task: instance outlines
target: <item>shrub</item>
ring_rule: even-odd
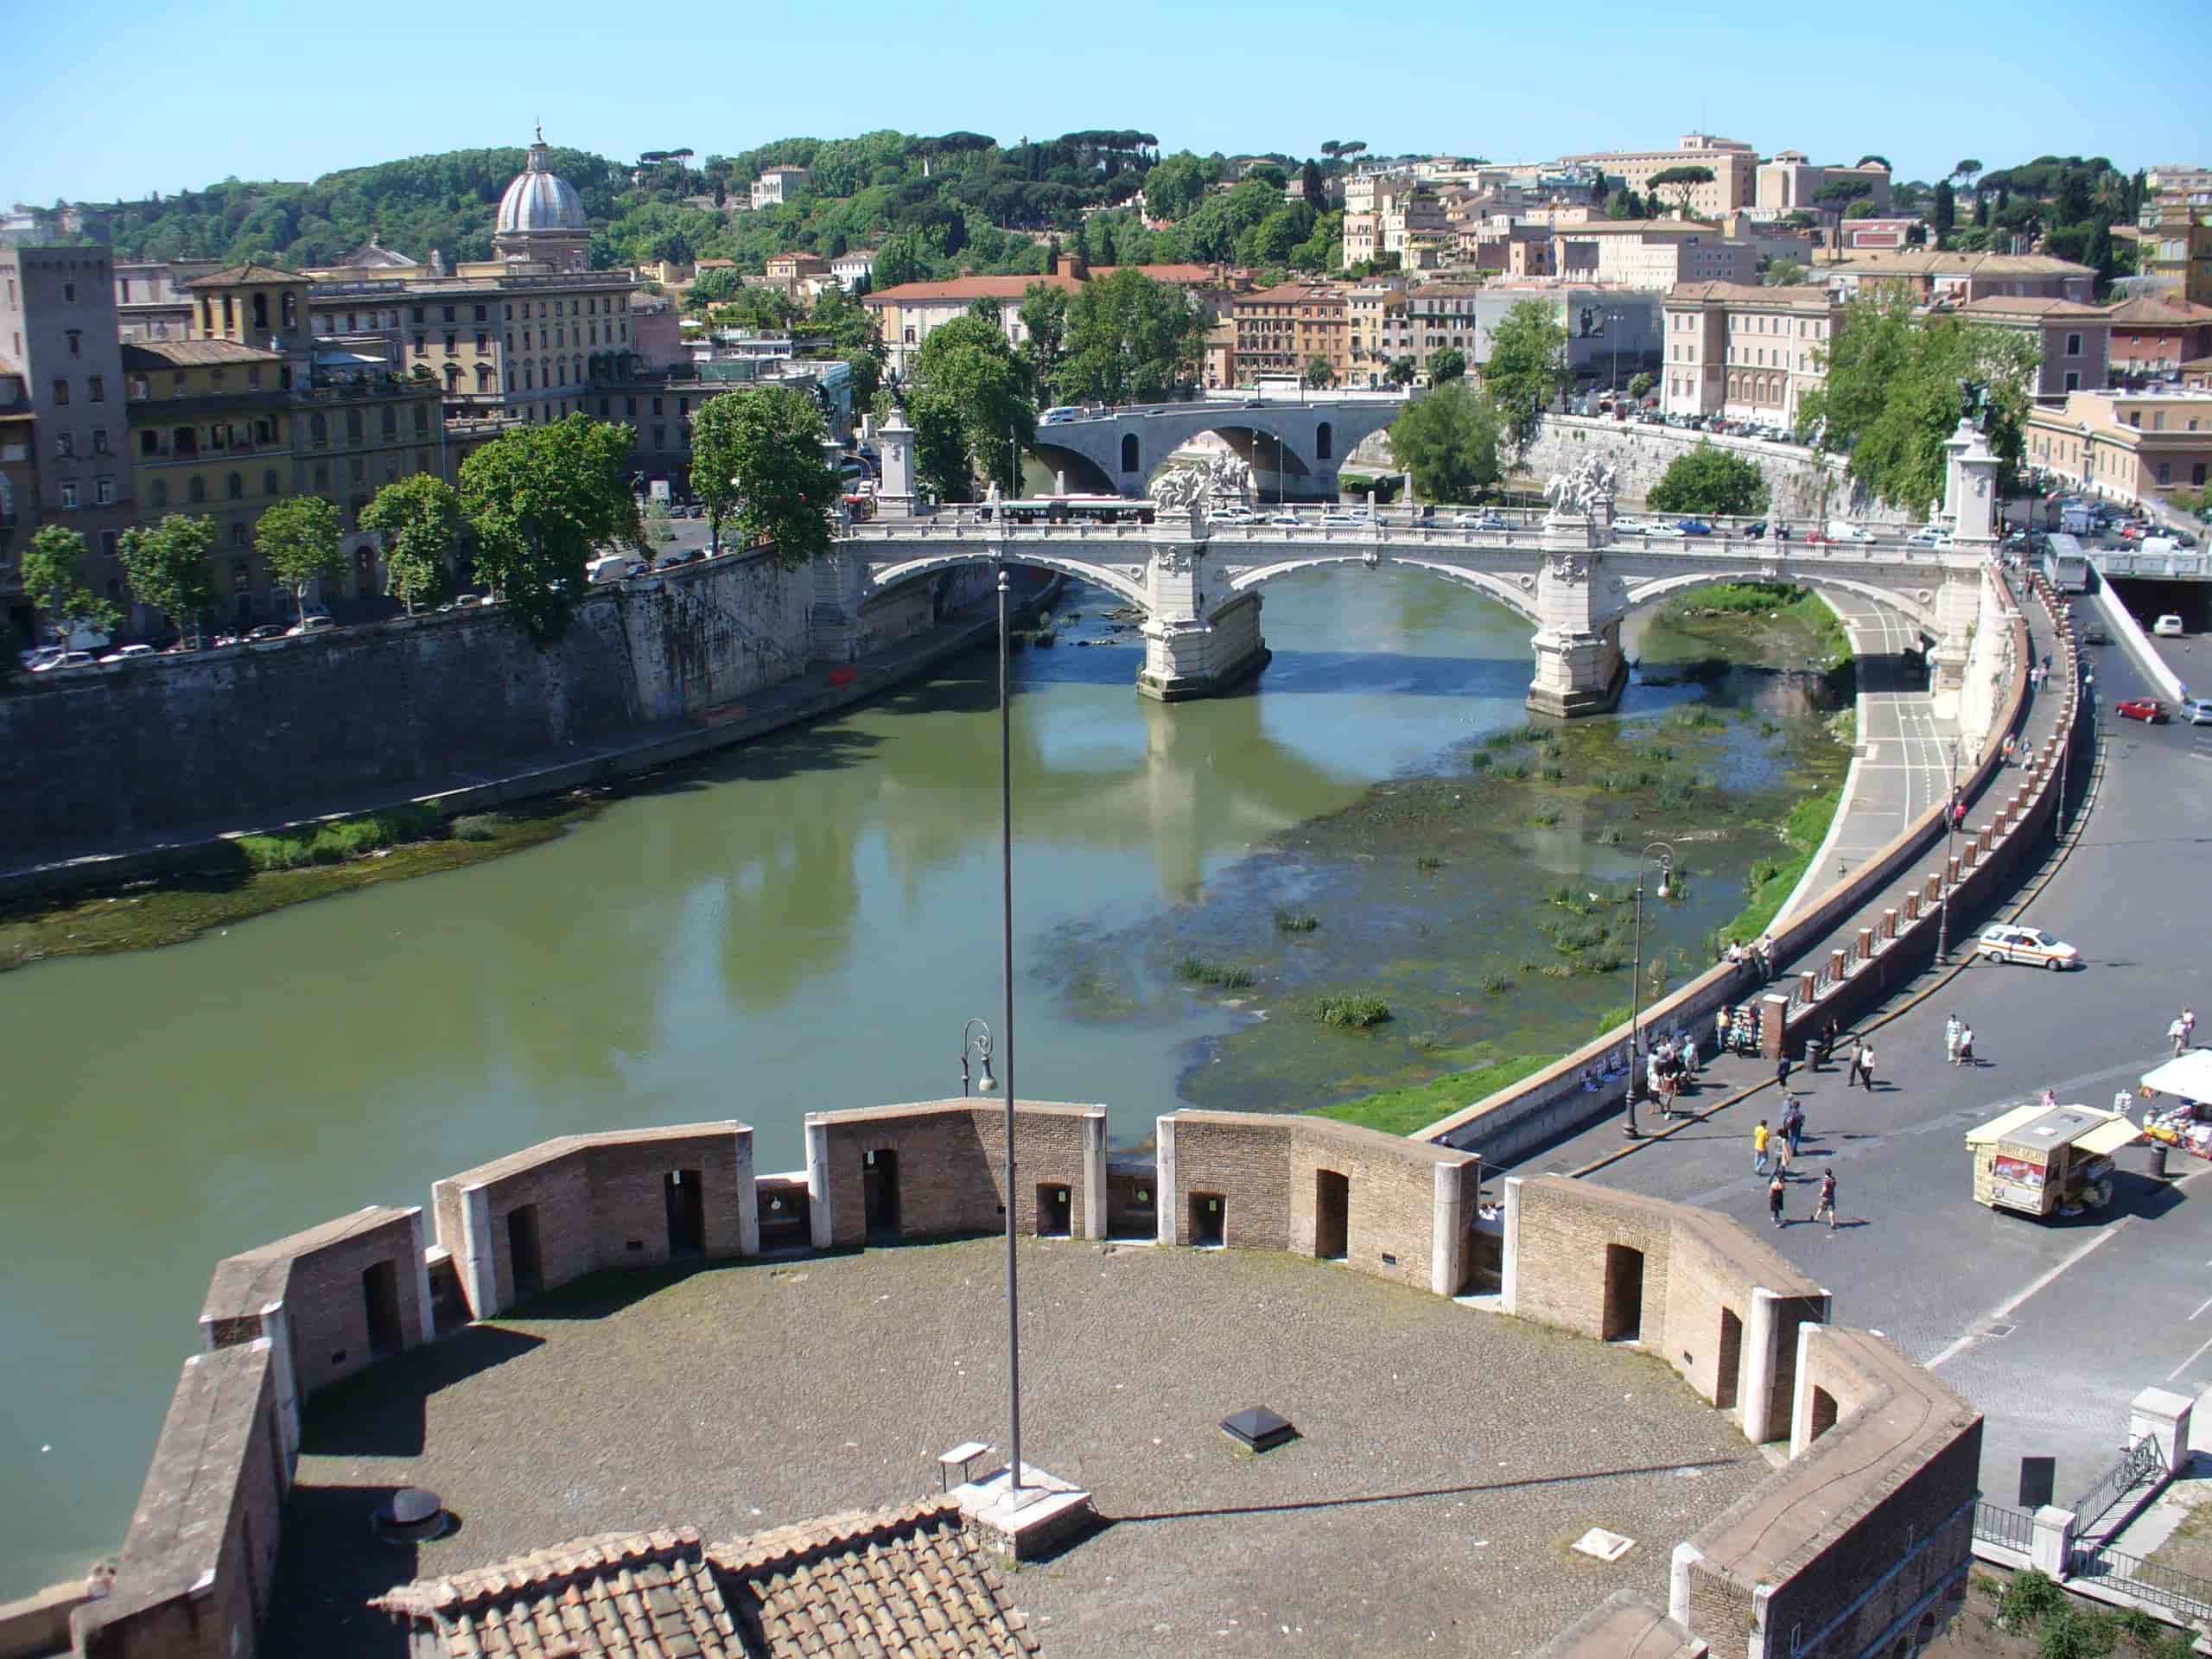
[[[1492,969],[1484,974],[1479,982],[1480,988],[1487,995],[1501,995],[1515,988],[1515,981],[1502,970]]]
[[[1525,779],[1529,774],[1529,768],[1526,763],[1516,760],[1496,766],[1492,768],[1494,775],[1504,780],[1516,781]]]
[[[1195,954],[1186,954],[1176,962],[1175,969],[1177,976],[1185,981],[1221,988],[1243,988],[1254,984],[1255,976],[1251,969],[1242,965],[1218,963]]]
[[[1544,781],[1555,783],[1564,781],[1565,774],[1563,768],[1554,765],[1545,765],[1539,769],[1538,775]]]
[[[1558,823],[1560,815],[1558,810],[1548,808],[1537,810],[1532,814],[1532,822],[1538,826],[1550,827]]]
[[[1314,1017],[1324,1024],[1349,1028],[1366,1028],[1390,1020],[1391,1010],[1380,998],[1367,993],[1346,993],[1319,998],[1314,1005]]]
[[[451,826],[451,834],[455,840],[475,842],[489,842],[495,839],[500,822],[494,814],[477,814],[461,817],[454,820]]]
[[[1487,752],[1477,751],[1470,756],[1470,766],[1475,770],[1487,770],[1492,766],[1492,758]]]
[[[436,806],[410,804],[364,815],[270,834],[239,836],[236,844],[251,868],[265,872],[343,862],[385,847],[427,839],[434,836],[443,820]]]
[[[2032,1624],[2050,1614],[2068,1605],[2066,1596],[2056,1582],[2032,1567],[2015,1573],[1999,1599],[1999,1617],[2016,1629]]]
[[[1440,857],[1427,855],[1416,856],[1414,862],[1417,869],[1425,872],[1433,872],[1444,867],[1444,861]]]
[[[1285,907],[1278,907],[1274,913],[1274,925],[1277,931],[1288,933],[1305,933],[1313,931],[1318,928],[1318,917],[1312,912],[1294,911]]]

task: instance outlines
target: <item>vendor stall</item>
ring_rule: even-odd
[[[2143,1134],[2152,1141],[2212,1160],[2212,1049],[2194,1049],[2155,1068],[2142,1077],[2139,1092],[2143,1108]]]
[[[1974,1198],[1986,1205],[2040,1217],[2107,1208],[2113,1196],[2113,1154],[2138,1139],[2138,1128],[2124,1115],[2084,1105],[2046,1105],[2037,1103],[2016,1108],[1969,1131],[1964,1139],[1974,1157]]]

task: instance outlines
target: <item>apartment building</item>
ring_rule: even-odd
[[[1388,372],[1392,362],[1408,356],[1420,364],[1408,295],[1401,283],[1373,282],[1352,287],[1346,295],[1349,360],[1344,384],[1361,388],[1378,388],[1389,385]]]
[[[1560,165],[1568,170],[1588,168],[1601,174],[1610,188],[1626,187],[1643,195],[1649,193],[1652,177],[1675,167],[1704,167],[1714,174],[1713,181],[1691,188],[1688,205],[1692,214],[1708,219],[1752,204],[1758,156],[1751,145],[1699,131],[1683,135],[1672,149],[1587,153],[1560,157]],[[1669,204],[1679,198],[1679,189],[1670,187],[1664,194]]]
[[[1760,210],[1777,213],[1822,211],[1818,193],[1828,184],[1846,181],[1866,182],[1869,190],[1866,199],[1879,214],[1887,214],[1891,202],[1891,174],[1885,165],[1871,160],[1862,166],[1819,165],[1810,163],[1803,152],[1786,149],[1757,167],[1754,206]]]
[[[131,481],[124,445],[124,379],[111,257],[105,247],[0,245],[0,375],[18,375],[24,387],[36,458],[35,520],[66,524],[82,532],[93,556],[87,575],[96,590],[120,594],[119,570],[112,559],[119,531],[131,520]]]
[[[810,188],[810,169],[799,166],[778,165],[764,168],[751,185],[749,194],[750,205],[754,210],[785,205]]]
[[[2212,168],[2194,164],[2165,163],[2152,167],[2145,171],[2145,191],[2138,221],[2146,230],[2169,219],[2183,219],[2212,212]]]
[[[1330,283],[1294,283],[1235,296],[1230,318],[1235,332],[1235,367],[1241,382],[1249,385],[1265,375],[1303,375],[1315,357],[1326,361],[1336,383],[1346,381],[1353,372],[1348,299],[1344,288]]]
[[[2212,303],[2212,220],[2199,209],[2183,213],[2170,210],[2150,228],[2140,232],[2138,238],[2139,270],[2150,286],[2165,294],[2196,304]]]
[[[1707,414],[1794,427],[1803,397],[1823,381],[1825,352],[1840,319],[1841,305],[1827,287],[1810,284],[1767,287],[1721,283],[1685,284],[1669,292],[1664,302],[1664,361],[1660,377],[1663,410],[1670,414]]]
[[[39,524],[39,493],[35,415],[23,377],[19,373],[0,372],[0,623],[13,628],[16,639],[26,645],[35,639],[36,622],[34,608],[22,594],[20,561]]]
[[[2177,380],[2183,365],[2212,355],[2212,307],[2162,296],[2149,296],[2130,299],[2108,309],[2112,366],[2116,376]]]
[[[2027,459],[2075,488],[2123,503],[2145,503],[2177,489],[2202,489],[2212,480],[2212,391],[2165,388],[2154,391],[2076,391],[2059,405],[2043,404],[2031,410],[2024,435]]]
[[[1955,308],[1945,307],[1968,322],[2001,328],[2024,336],[2037,353],[2037,367],[2031,394],[2038,397],[2061,397],[2077,390],[2098,390],[2110,384],[2113,325],[2110,309],[2063,300],[1996,295]]]
[[[1718,226],[1694,220],[1645,220],[1597,221],[1554,231],[1548,271],[1567,281],[1664,290],[1683,283],[1713,281],[1748,283],[1755,280],[1757,257],[1749,244],[1723,236]]]
[[[1846,251],[1834,260],[1822,260],[1818,275],[1848,298],[1883,292],[1902,293],[1922,303],[1944,300],[1961,304],[1996,295],[2063,299],[2086,304],[2094,300],[2096,274],[2093,268],[2045,256],[1911,250],[1903,251]]]

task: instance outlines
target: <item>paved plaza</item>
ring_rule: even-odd
[[[1435,1650],[1504,1655],[1529,1650],[1624,1586],[1665,1599],[1669,1550],[1769,1471],[1726,1415],[1702,1404],[1660,1361],[1283,1255],[1029,1241],[1022,1248],[1026,1460],[1090,1487],[1109,1525],[1070,1551],[1008,1578],[1052,1659],[1255,1652],[1378,1656]],[[899,1503],[937,1489],[936,1455],[970,1438],[1005,1446],[1003,1243],[984,1239],[667,1275],[607,1276],[384,1365],[313,1402],[286,1540],[272,1651],[402,1655],[404,1633],[360,1605],[386,1586],[602,1530],[693,1523],[709,1539],[730,1539],[842,1509]],[[393,1487],[429,1484],[463,1518],[458,1535],[413,1549],[371,1541],[368,1512]],[[1216,1427],[1224,1414],[1258,1403],[1289,1417],[1304,1438],[1257,1457]],[[1638,1541],[1611,1567],[1566,1548],[1592,1526]]]

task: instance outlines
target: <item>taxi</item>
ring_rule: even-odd
[[[2080,966],[2080,953],[2076,948],[2037,928],[2001,925],[1986,930],[1978,943],[1978,955],[1994,961],[2022,963],[2059,971]]]

